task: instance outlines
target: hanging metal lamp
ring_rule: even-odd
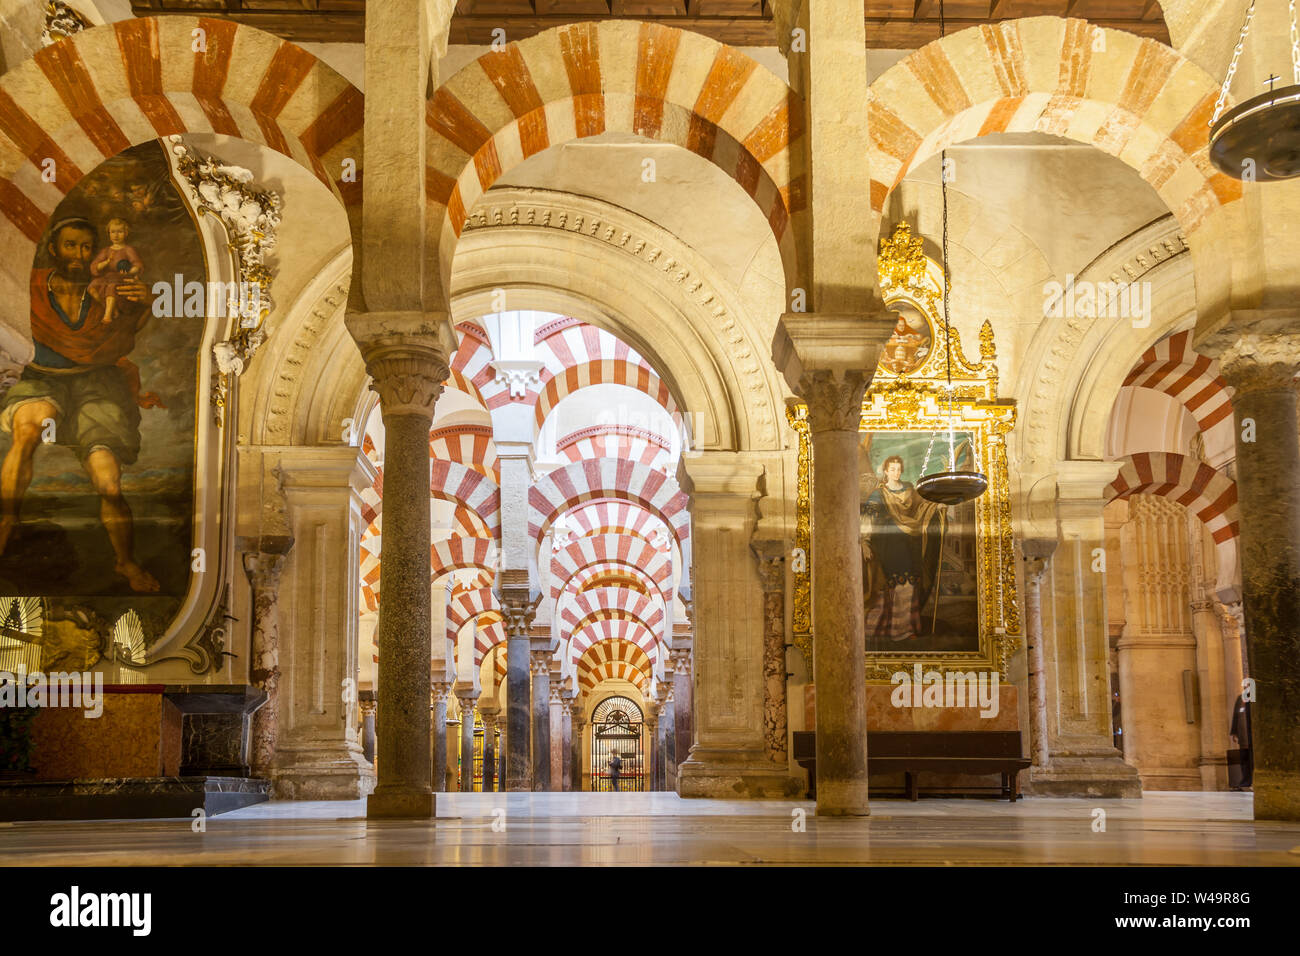
[[[955,448],[955,395],[952,383],[952,330],[949,306],[949,289],[951,284],[949,264],[947,179],[946,150],[941,151],[942,246],[943,268],[943,318],[945,329],[946,372],[948,395],[949,469],[920,477],[915,486],[918,494],[927,500],[944,505],[956,505],[979,497],[988,487],[988,479],[981,471],[957,470]],[[940,0],[939,6],[941,38],[946,34],[944,3]]]
[[[1300,33],[1297,29],[1295,0],[1289,0],[1293,84],[1279,89],[1271,88],[1278,77],[1268,77],[1269,91],[1249,99],[1223,114],[1223,108],[1253,19],[1255,3],[1251,2],[1211,119],[1209,155],[1214,166],[1225,174],[1239,180],[1265,182],[1285,180],[1300,176]]]

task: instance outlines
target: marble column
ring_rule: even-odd
[[[498,717],[498,726],[499,734],[497,760],[497,788],[499,792],[503,792],[507,789],[504,784],[506,771],[507,759],[506,747],[507,743],[507,736],[502,726],[503,720]]]
[[[583,788],[584,766],[584,735],[586,723],[585,716],[585,708],[580,694],[579,695],[571,701],[569,706],[571,717],[571,769],[572,775],[571,786],[572,792],[581,792]]]
[[[357,701],[359,602],[359,543],[364,527],[361,492],[375,482],[375,468],[356,447],[295,446],[276,453],[295,544],[284,565],[279,590],[279,704],[277,711],[278,736],[271,773],[276,798],[302,800],[361,799],[374,787],[374,770],[363,754],[358,733]]]
[[[474,707],[477,696],[472,689],[467,691],[457,691],[457,698],[460,705],[460,767],[459,792],[473,792],[474,718]]]
[[[764,733],[767,755],[775,764],[788,765],[788,723],[786,685],[785,610],[785,589],[786,585],[784,541],[755,542],[754,549],[759,558],[759,570],[762,583],[764,606],[764,646],[763,663]]]
[[[532,790],[537,791],[551,790],[550,719],[550,673],[551,653],[547,650],[531,650],[532,696]]]
[[[375,754],[376,736],[376,719],[377,705],[372,693],[367,692],[370,696],[364,696],[358,701],[362,718],[362,728],[361,733],[363,753],[367,759],[373,763]]]
[[[1027,538],[1022,543],[1025,565],[1024,577],[1025,589],[1025,632],[1029,707],[1030,755],[1033,766],[1046,767],[1048,758],[1047,692],[1045,659],[1044,655],[1041,588],[1051,555],[1056,549],[1057,543],[1055,539]]]
[[[562,696],[563,688],[560,684],[558,668],[553,668],[549,677],[548,735],[549,739],[549,773],[550,789],[557,791],[563,790],[563,751],[564,747],[563,716],[564,706]]]
[[[1220,374],[1234,390],[1233,406],[1236,429],[1236,475],[1239,513],[1243,603],[1250,675],[1255,681],[1256,699],[1251,711],[1255,819],[1300,820],[1300,626],[1300,460],[1295,377],[1300,365],[1300,346],[1294,315],[1263,314],[1239,316],[1234,312],[1233,321],[1205,347],[1219,359]]]
[[[290,536],[266,536],[236,543],[243,549],[242,563],[252,589],[253,611],[250,673],[250,683],[266,692],[268,700],[251,716],[250,765],[254,776],[265,777],[270,775],[278,737],[279,689],[281,674],[279,663],[279,606],[278,597],[281,575],[287,554],[293,543]]]
[[[434,681],[431,686],[431,784],[433,791],[445,792],[447,772],[447,702],[450,684],[444,681]]]
[[[430,667],[431,655],[430,470],[428,437],[435,404],[450,371],[433,335],[383,333],[385,316],[372,314],[348,316],[349,328],[360,347],[380,403],[385,430],[384,533],[381,546],[382,588],[376,638],[378,649],[378,699],[385,716],[380,723],[378,747],[379,781],[367,804],[367,817],[429,817],[435,814],[430,778]],[[392,324],[399,325],[410,317],[400,317]]]
[[[660,705],[656,699],[646,699],[644,722],[643,776],[645,790],[649,791],[658,790],[660,786],[659,781],[662,759],[658,729]]]
[[[567,695],[561,704],[561,734],[562,760],[560,780],[560,789],[567,792],[575,789],[572,784],[573,760],[573,719],[570,703],[571,695]]]
[[[501,604],[507,630],[506,727],[506,770],[503,783],[509,792],[532,791],[531,741],[532,704],[529,626],[534,618],[535,606],[529,602],[525,571],[523,586],[508,590],[503,584]],[[503,580],[507,572],[502,571]]]
[[[480,711],[483,723],[483,771],[482,792],[493,792],[497,789],[495,783],[496,775],[496,754],[495,739],[498,716],[498,709],[481,706]]]
[[[668,683],[661,707],[659,733],[660,743],[659,749],[662,756],[659,785],[660,789],[667,791],[674,789],[676,774],[674,747],[675,700],[672,684]]]
[[[692,696],[693,686],[691,640],[689,632],[675,633],[671,654],[674,666],[675,734],[674,752],[679,766],[690,758],[693,741],[693,715]]]

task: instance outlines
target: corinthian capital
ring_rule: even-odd
[[[372,380],[371,388],[379,394],[383,415],[419,415],[431,417],[436,402],[450,373],[446,355],[439,336],[439,320],[437,316],[418,313],[350,313],[347,317],[347,326],[361,352]]]

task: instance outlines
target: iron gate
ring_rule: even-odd
[[[643,732],[643,716],[639,707],[627,697],[615,696],[604,700],[594,709],[591,722],[592,740],[591,753],[592,757],[591,774],[592,790],[596,792],[616,790],[609,765],[612,755],[617,754],[621,761],[618,778],[618,791],[641,791],[645,789],[646,768],[644,764]]]

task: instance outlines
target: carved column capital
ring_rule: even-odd
[[[1197,350],[1218,360],[1220,376],[1239,394],[1255,391],[1276,391],[1295,387],[1295,378],[1300,369],[1300,343],[1294,333],[1297,316],[1260,311],[1256,312],[1235,312],[1229,323],[1197,344]]]
[[[690,648],[681,648],[679,649],[673,649],[670,653],[674,666],[675,673],[690,677],[692,669],[692,654]]]
[[[371,381],[371,388],[380,395],[382,415],[417,415],[430,418],[450,372],[446,357],[436,340],[420,336],[395,334],[362,339],[358,341]]]
[[[448,699],[450,688],[450,682],[438,682],[436,681],[431,684],[431,707],[440,704],[445,704]]]
[[[294,539],[290,536],[276,536],[237,540],[236,545],[242,550],[241,561],[251,586],[258,590],[269,589],[278,590],[279,580],[287,555],[293,544]]]
[[[377,700],[373,697],[366,697],[359,700],[359,705],[360,711],[363,717],[371,717],[375,715],[377,711]]]
[[[553,705],[563,704],[562,688],[556,681],[552,680],[549,687],[549,703]]]
[[[540,677],[544,676],[549,677],[550,672],[551,654],[549,651],[532,650],[530,653],[530,672],[533,677]]]

